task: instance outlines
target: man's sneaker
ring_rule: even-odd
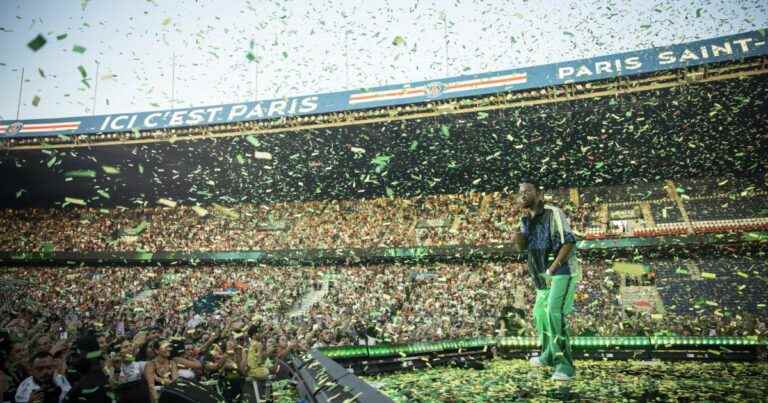
[[[542,367],[543,365],[543,364],[537,356],[533,356],[535,357],[531,357],[529,360],[530,365],[534,367]]]
[[[556,372],[552,375],[551,379],[553,380],[560,381],[567,381],[571,380],[571,376],[569,376],[561,372]]]

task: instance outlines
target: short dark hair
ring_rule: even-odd
[[[259,324],[255,323],[251,325],[250,325],[247,331],[248,336],[252,338],[256,336],[260,331],[260,329]]]
[[[539,182],[535,179],[531,178],[525,178],[521,180],[520,180],[519,184],[529,184],[533,185],[536,190],[540,192],[542,189]]]

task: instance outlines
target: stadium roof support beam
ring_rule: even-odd
[[[689,234],[694,234],[694,229],[690,219],[684,206],[682,199],[678,193],[676,185],[672,180],[667,180],[665,183],[665,188],[670,196],[675,202],[686,225]]]

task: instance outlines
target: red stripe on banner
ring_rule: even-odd
[[[32,124],[24,125],[23,128],[36,129],[46,129],[65,128],[69,128],[73,127],[75,128],[79,127],[80,123],[79,122],[75,123],[68,123],[46,124]]]
[[[74,127],[53,128],[55,129],[43,128],[24,128],[19,132],[22,133],[34,132],[59,131],[75,130],[79,127]]]
[[[418,89],[400,90],[394,91],[386,93],[378,94],[355,94],[350,96],[350,100],[354,100],[373,99],[377,98],[393,96],[400,96],[418,93],[426,93],[426,90],[422,88],[416,88]]]
[[[461,83],[449,84],[448,87],[450,89],[462,88],[466,87],[470,87],[478,85],[501,84],[512,82],[526,81],[528,77],[524,76],[518,76],[520,77],[507,78],[503,79],[499,79],[484,81],[480,81],[469,83]]]

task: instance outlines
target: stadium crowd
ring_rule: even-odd
[[[57,251],[81,252],[98,251],[216,251],[350,248],[463,245],[481,245],[508,242],[509,228],[519,219],[511,215],[513,198],[504,193],[473,193],[451,195],[436,195],[411,198],[385,198],[350,200],[325,200],[259,205],[243,203],[226,206],[215,204],[206,208],[182,205],[170,207],[96,209],[92,208],[0,210],[0,247],[4,251],[37,251],[46,246]],[[568,190],[549,192],[549,203],[556,204],[566,211],[577,234],[582,234],[591,228],[606,228],[606,218],[599,215],[598,208],[604,202],[623,203],[615,208],[626,209],[625,203],[653,200],[652,214],[660,222],[683,221],[676,203],[664,194],[663,183],[579,190],[583,202],[576,206],[569,199]],[[720,191],[729,190],[725,196],[701,200],[701,196],[687,197],[685,188],[677,189],[685,198],[690,219],[720,219],[768,217],[768,199],[764,193],[720,187]],[[687,194],[701,195],[699,187],[690,187]]]
[[[139,393],[119,385],[130,382],[142,382],[157,365],[173,366],[176,370],[157,384],[184,377],[216,383],[230,398],[236,395],[243,379],[285,375],[286,370],[280,363],[288,354],[325,346],[381,342],[395,343],[492,335],[534,335],[527,316],[534,298],[524,262],[485,262],[470,264],[431,264],[425,265],[385,264],[365,266],[275,267],[237,265],[168,267],[22,267],[5,269],[0,276],[3,288],[2,315],[4,371],[9,386],[7,398],[21,390],[21,384],[41,358],[52,357],[54,369],[75,384],[80,377],[72,360],[74,341],[86,328],[94,332],[114,393]],[[684,335],[766,335],[765,289],[732,290],[728,297],[706,296],[719,301],[715,310],[712,302],[685,301],[701,287],[722,287],[716,278],[695,285],[686,279],[674,282],[679,299],[670,300],[663,294],[666,304],[682,304],[687,309],[669,308],[662,320],[622,308],[620,296],[620,278],[605,261],[583,261],[583,278],[577,292],[577,310],[571,322],[573,335],[643,335],[665,333]],[[756,279],[765,279],[766,264],[744,259],[726,260],[732,269]],[[669,287],[669,268],[683,263],[671,258],[659,262],[660,287]],[[199,303],[224,291],[217,303]],[[307,295],[318,295],[306,305]],[[707,268],[709,259],[698,263]]]
[[[5,229],[0,235],[0,244],[5,251],[34,251],[49,243],[58,251],[205,251],[346,248],[411,246],[415,245],[480,244],[505,242],[508,227],[518,219],[510,215],[513,198],[499,193],[472,193],[463,195],[443,195],[410,199],[386,198],[363,200],[335,200],[267,205],[240,204],[228,207],[218,206],[204,210],[187,206],[105,210],[85,208],[67,210],[51,209],[1,210],[0,223]],[[578,223],[583,223],[589,207],[572,210],[579,213]]]

